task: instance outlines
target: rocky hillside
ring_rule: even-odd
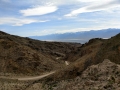
[[[67,43],[51,42],[47,42],[35,40],[29,38],[25,38],[8,34],[1,31],[0,32],[0,67],[0,72],[5,73],[14,73],[19,74],[17,73],[28,74],[39,74],[50,71],[62,68],[65,66],[64,61],[68,56],[70,54],[75,54],[71,52],[75,52],[81,45],[82,44],[71,43],[73,44]],[[72,58],[73,62],[75,59],[73,60]]]
[[[75,43],[55,42],[50,42],[35,40],[28,38],[11,35],[0,31],[0,76],[9,76],[7,75],[12,74],[21,75],[19,74],[26,75],[38,75],[51,71],[56,71],[54,74],[41,80],[39,80],[32,82],[31,86],[40,83],[41,86],[45,88],[52,88],[58,90],[69,90],[68,86],[69,87],[73,88],[72,90],[79,87],[80,89],[85,88],[84,90],[88,90],[89,87],[94,87],[89,89],[92,89],[90,90],[96,89],[101,87],[102,90],[106,89],[107,87],[107,90],[117,90],[118,86],[115,84],[119,84],[119,65],[116,64],[120,64],[120,33],[115,36],[108,39],[95,38],[84,44]],[[88,66],[95,65],[97,64],[99,65],[94,67],[98,70],[96,71],[92,70],[95,69]],[[110,60],[111,61],[107,61],[103,62],[106,58]],[[86,86],[87,85],[88,87],[84,87],[79,86],[80,82],[82,86]],[[70,65],[65,65],[66,60],[69,64]],[[104,86],[99,82],[103,82]],[[109,64],[112,65],[109,69]],[[72,84],[76,86],[74,88],[72,85]],[[81,74],[83,78],[80,78]],[[63,81],[64,85],[61,85]],[[78,77],[78,81],[77,79],[76,77]],[[108,78],[104,77],[109,77],[109,80]],[[108,72],[105,71],[108,70]],[[111,75],[113,76],[108,76]],[[114,85],[115,87],[112,86]]]
[[[49,80],[53,81],[59,80],[58,81],[62,79],[62,80],[70,78],[74,78],[80,75],[81,75],[82,72],[89,66],[98,64],[102,62],[103,62],[104,59],[107,58],[113,62],[119,64],[120,64],[120,49],[119,51],[120,45],[120,34],[119,34],[115,36],[105,40],[103,39],[97,38],[89,40],[89,42],[84,44],[78,49],[77,49],[76,53],[77,52],[74,56],[71,55],[69,58],[73,57],[78,59],[74,60],[76,61],[72,63],[68,66],[63,69],[65,70],[61,70],[57,72],[52,76],[48,78],[48,80],[45,80],[48,82]]]
[[[116,64],[111,62],[111,61],[107,59],[103,61],[103,62],[96,65],[93,65],[87,68],[81,75],[82,76],[79,76],[74,79],[63,80],[59,82],[52,84],[47,85],[45,86],[45,90],[120,90],[120,65]]]
[[[73,79],[77,77],[81,78],[80,77],[81,75],[87,68],[87,72],[88,72],[88,67],[92,65],[96,65],[97,64],[102,63],[100,68],[109,67],[108,65],[113,62],[115,62],[113,63],[120,64],[120,54],[119,50],[120,44],[119,39],[120,41],[120,34],[119,34],[115,36],[110,38],[111,39],[106,40],[98,38],[93,39],[89,40],[89,42],[84,44],[78,49],[76,51],[76,55],[75,53],[74,58],[77,58],[77,60],[76,60],[68,66],[61,70],[56,72],[56,73],[44,79],[43,80],[43,85],[47,85],[49,86],[45,86],[45,90],[49,88],[50,89],[52,90],[54,88],[56,90],[72,90],[68,87],[72,87],[72,89],[73,90],[77,90],[78,86],[77,88],[78,83],[80,82],[82,82],[84,84],[84,79],[79,79],[79,82],[76,81],[75,82],[73,81],[77,79]],[[109,89],[109,85],[105,84],[105,88],[103,86],[102,89],[103,90],[117,90],[118,86],[114,87],[110,86],[111,88]],[[91,86],[79,90],[90,90],[87,88],[91,88],[91,90],[92,90]],[[108,73],[105,71],[103,71],[100,77],[104,77],[104,73]],[[112,66],[109,69],[113,71],[114,70],[114,66],[115,64],[110,64],[113,65],[113,69]],[[110,61],[108,61],[103,62],[105,58],[108,58],[110,60]],[[94,86],[94,89],[99,88],[100,83],[99,80],[98,87],[96,87]],[[69,57],[69,58],[73,57],[71,54]],[[36,81],[37,83],[40,82],[41,84],[41,81]],[[109,75],[111,75],[112,74],[110,70],[110,72]],[[109,83],[109,81],[104,81],[107,83]],[[75,87],[71,85],[76,85]],[[105,65],[105,63],[109,63],[107,64]],[[92,76],[90,73],[90,77]],[[87,78],[88,74],[86,77],[84,78]],[[85,80],[87,83],[87,79]],[[97,85],[97,84],[95,81],[96,84],[93,85],[96,85]],[[83,87],[78,87],[80,88],[82,88]],[[102,65],[103,63],[104,67]],[[114,71],[113,74],[115,74]],[[105,76],[108,77],[110,77],[109,76]],[[120,80],[118,79],[117,79],[118,81]],[[105,89],[106,87],[108,89]],[[97,73],[96,71],[96,73],[95,76]],[[83,80],[83,82],[81,81],[82,80]],[[102,80],[104,80],[103,78]],[[35,85],[34,83],[33,85]],[[92,70],[91,71],[92,73]],[[116,83],[115,84],[116,86]],[[64,84],[66,85],[63,85]]]

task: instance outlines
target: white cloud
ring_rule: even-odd
[[[77,16],[78,14],[92,12],[100,11],[107,10],[113,10],[110,8],[114,8],[119,6],[120,5],[120,1],[119,3],[118,0],[112,1],[114,0],[108,0],[103,2],[99,1],[93,2],[91,1],[95,1],[96,0],[91,0],[88,2],[91,2],[93,3],[89,5],[78,9],[74,10],[68,14],[64,15],[64,16],[68,17]],[[87,1],[83,1],[83,2],[87,2]]]
[[[98,0],[79,0],[77,1],[84,2],[94,2]]]
[[[21,13],[25,16],[30,16],[41,15],[45,15],[46,14],[55,12],[58,8],[55,6],[36,6],[38,7],[31,8],[24,10],[20,10],[20,14]]]
[[[41,0],[43,1],[39,0],[24,0],[24,2],[31,2],[32,4],[39,5],[53,5],[57,6],[61,5],[65,5],[68,4],[66,5],[70,4],[74,4],[80,2],[79,0]]]
[[[79,32],[86,31],[95,30],[99,30],[111,28],[120,28],[118,25],[114,26],[101,26],[103,25],[95,27],[83,28],[77,28],[71,29],[67,30],[69,29],[61,30],[57,30],[57,31],[53,29],[51,30],[46,30],[40,31],[38,30],[30,35],[27,36],[41,36],[53,34],[58,34],[71,33]]]
[[[66,29],[62,30],[56,29],[58,30],[54,29],[50,29],[39,31],[41,30],[37,30],[33,33],[30,33],[32,34],[27,36],[42,36],[52,34],[58,34],[71,33],[83,31],[87,31],[94,30],[99,30],[99,28],[94,28],[90,27],[92,28],[80,28]],[[101,29],[102,29],[102,28],[101,27]]]
[[[99,30],[111,28],[120,28],[120,24],[119,26],[120,21],[115,19],[110,19],[112,20],[105,20],[101,21],[97,20],[99,21],[96,20],[93,25],[87,26],[86,28],[86,26],[75,28],[77,27],[71,27],[71,30],[70,28],[68,29],[61,29],[60,27],[56,28],[58,27],[51,29],[41,30],[37,30],[33,33],[30,35],[27,36],[42,36],[52,34],[56,34],[71,33],[84,31],[97,30]],[[86,20],[85,20],[86,22],[88,21]]]
[[[78,4],[80,2],[77,0],[44,0],[47,2],[51,2],[55,5],[68,5],[73,4],[71,5],[75,4]]]
[[[29,19],[19,18],[21,19],[15,18],[10,18],[12,17],[8,18],[0,18],[0,25],[5,24],[6,24],[14,26],[21,26],[25,24],[29,24],[37,22],[47,22],[48,20],[43,21],[41,20]]]

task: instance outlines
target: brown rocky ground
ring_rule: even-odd
[[[74,79],[63,80],[59,82],[52,84],[50,84],[45,86],[45,90],[120,90],[120,65],[110,62],[110,60],[106,60],[108,59],[104,60],[103,62],[96,65],[93,65],[89,67],[79,76]]]
[[[52,75],[45,79],[43,79],[43,87],[44,85],[48,85],[48,87],[47,87],[49,90],[52,90],[53,87],[56,87],[57,88],[57,90],[66,90],[66,88],[68,88],[68,90],[71,90],[71,88],[68,88],[69,86],[73,84],[74,85],[77,84],[78,82],[75,83],[72,83],[73,82],[73,78],[76,78],[77,76],[80,76],[84,70],[86,70],[88,66],[95,65],[100,63],[103,62],[104,58],[109,58],[109,60],[117,64],[119,64],[120,63],[120,52],[119,52],[120,42],[119,41],[120,40],[120,34],[117,35],[107,40],[99,39],[100,38],[92,39],[89,42],[81,46],[79,49],[76,50],[76,52],[79,52],[77,53],[73,57],[75,57],[76,58],[77,57],[77,60],[75,62],[72,63],[70,65],[64,68],[65,68],[57,72],[54,75]],[[111,88],[109,89],[109,88],[105,89],[107,87],[105,86],[105,88],[102,89],[96,89],[101,86],[99,86],[96,88],[96,87],[93,88],[93,90],[95,89],[95,90],[116,90],[114,89],[115,88],[119,90],[119,87],[117,86],[112,88],[112,89]],[[62,81],[64,81],[64,80],[68,80],[68,81],[65,81],[65,83],[62,84],[65,84],[66,86],[63,85],[64,87],[63,89],[58,88],[59,87],[59,84],[58,83],[60,83],[61,84]],[[84,89],[80,89],[80,90],[90,90],[88,88],[90,88],[92,90],[92,88],[91,87],[88,87]],[[77,88],[76,89],[74,89],[74,87],[72,88],[72,90],[77,90]],[[71,81],[72,80],[72,82],[70,82],[70,85],[69,85],[69,81]],[[111,68],[111,70],[115,68]],[[38,81],[37,83],[42,81]],[[71,55],[70,57],[72,57]],[[67,87],[68,84],[68,87]],[[111,43],[109,44],[109,43]],[[113,57],[111,58],[111,57]],[[106,81],[105,81],[107,83]],[[63,87],[61,86],[61,87]],[[54,89],[56,89],[54,88]],[[109,62],[108,62],[109,63]],[[109,68],[110,69],[110,68]],[[102,72],[101,72],[102,73]],[[104,72],[103,72],[104,73]],[[103,77],[104,77],[104,76]],[[106,76],[107,77],[107,76]],[[96,84],[97,85],[97,84]],[[116,85],[116,84],[115,84]],[[58,86],[58,87],[57,86]],[[109,86],[108,86],[109,87]],[[111,86],[110,87],[111,87]],[[78,90],[79,90],[79,89]]]
[[[67,79],[74,78],[80,75],[81,75],[82,72],[89,66],[98,64],[102,62],[106,58],[113,62],[117,64],[120,64],[120,49],[119,51],[120,43],[120,34],[119,34],[115,36],[110,38],[110,39],[105,40],[103,39],[97,38],[89,40],[89,42],[85,44],[83,44],[80,48],[76,50],[77,53],[73,56],[71,55],[70,57],[78,58],[75,61],[68,66],[61,70],[55,73],[54,75],[47,78],[46,81],[47,82],[51,80],[52,81],[57,81]]]
[[[62,80],[58,82],[50,82],[46,84],[42,83],[43,82],[33,81],[35,82],[31,81],[23,81],[11,80],[13,81],[9,80],[5,80],[4,78],[3,82],[1,78],[0,81],[0,88],[1,86],[0,90],[120,90],[120,65],[114,63],[107,59],[106,58],[103,62],[96,65],[89,66],[81,75],[76,77],[77,78],[72,79]]]
[[[1,60],[0,67],[0,72],[3,73],[23,74],[28,74],[26,75],[32,74],[30,75],[36,74],[40,75],[42,73],[47,72],[58,69],[63,68],[65,66],[64,61],[68,56],[66,55],[71,54],[75,54],[71,52],[73,52],[81,46],[81,44],[72,43],[71,45],[70,43],[50,42],[40,41],[27,38],[25,38],[8,34],[1,31],[0,32],[0,62]],[[76,59],[72,59],[73,61]]]
[[[98,64],[102,62],[106,58],[113,62],[117,64],[120,64],[120,34],[117,35],[107,40],[102,39],[98,38],[92,39],[88,42],[82,45],[77,43],[54,42],[49,42],[34,40],[29,38],[25,38],[8,34],[1,31],[0,32],[0,76],[10,76],[17,75],[15,76],[34,75],[40,75],[44,73],[56,70],[58,71],[54,74],[48,77],[41,80],[38,80],[28,85],[33,85],[37,86],[42,84],[42,87],[47,85],[51,87],[50,88],[54,86],[55,85],[57,89],[56,83],[57,81],[57,85],[64,81],[66,84],[64,85],[69,85],[67,81],[65,80],[72,80],[77,77],[81,75],[89,66]],[[65,66],[65,61],[69,61],[70,65]],[[0,82],[1,84],[2,82],[3,87],[3,81]],[[70,82],[70,84],[75,84],[71,82]],[[67,87],[68,86],[64,86],[63,88]],[[88,88],[85,89],[88,90]],[[107,89],[110,90],[112,89]]]

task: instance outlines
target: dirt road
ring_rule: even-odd
[[[4,77],[0,77],[0,78],[4,79],[8,79],[11,80],[9,79],[13,80],[24,81],[34,80],[38,80],[48,76],[54,73],[55,73],[55,71],[51,71],[53,72],[50,72],[46,74],[38,76],[30,77],[26,77],[22,78],[24,77],[18,78],[14,78]]]

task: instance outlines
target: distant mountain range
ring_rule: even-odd
[[[53,41],[68,42],[73,42],[84,43],[93,38],[102,38],[106,39],[111,37],[112,36],[116,35],[116,34],[120,33],[120,29],[105,29],[101,30],[96,30],[86,31],[71,33],[57,34],[53,34],[42,36],[30,36],[30,38],[35,39],[46,41]]]

